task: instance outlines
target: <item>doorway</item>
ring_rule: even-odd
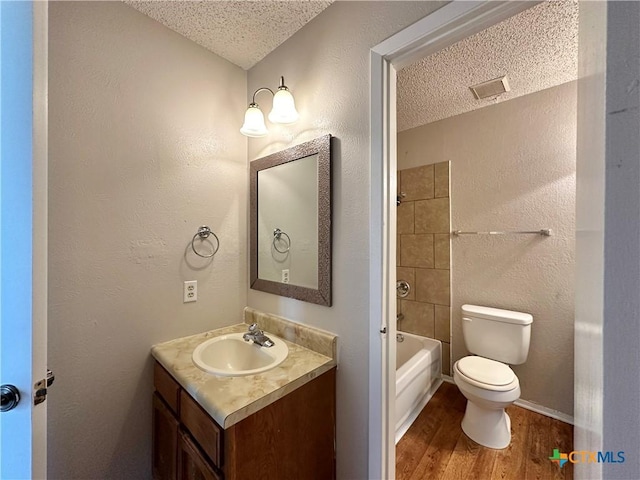
[[[396,335],[395,316],[396,309],[395,260],[396,239],[394,229],[389,226],[397,224],[395,211],[397,182],[396,173],[397,164],[396,151],[396,71],[415,61],[500,22],[532,6],[527,4],[512,2],[497,5],[478,2],[459,4],[455,2],[444,7],[378,45],[371,51],[371,151],[372,159],[371,204],[372,217],[370,242],[372,251],[371,268],[372,276],[380,272],[379,290],[372,288],[372,305],[380,308],[372,308],[371,328],[381,328],[382,346],[372,338],[370,358],[371,365],[382,365],[382,375],[371,374],[370,397],[371,420],[378,411],[383,419],[382,425],[371,423],[370,450],[370,472],[382,472],[382,478],[394,477],[395,453],[393,440],[395,401],[395,339]],[[582,161],[602,162],[602,156]],[[603,89],[603,85],[593,85],[597,89]],[[584,261],[584,257],[579,255],[578,260]],[[374,301],[373,296],[378,296],[379,301]]]

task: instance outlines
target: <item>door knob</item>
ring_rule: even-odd
[[[20,395],[19,391],[15,386],[7,384],[3,384],[0,388],[1,393],[0,412],[5,412],[11,410],[17,406],[20,400]]]

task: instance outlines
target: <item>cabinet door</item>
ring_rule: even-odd
[[[177,450],[179,430],[179,423],[172,413],[158,394],[154,392],[153,399],[153,445],[152,472],[154,480],[176,480],[177,464]]]
[[[181,389],[179,385],[167,371],[167,370],[156,361],[154,365],[154,388],[166,403],[170,410],[176,414],[178,413],[179,398]]]
[[[180,400],[180,420],[182,424],[190,433],[193,439],[218,469],[222,469],[223,465],[223,455],[222,451],[223,431],[205,410],[187,393],[181,389]]]
[[[222,476],[217,474],[215,470],[200,452],[198,448],[191,439],[188,433],[181,431],[179,435],[178,454],[178,480],[222,480]]]

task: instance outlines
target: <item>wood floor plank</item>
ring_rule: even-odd
[[[446,469],[458,439],[462,433],[456,426],[443,423],[432,440],[426,447],[424,454],[415,470],[409,478],[412,480],[420,480],[428,478],[442,478],[442,475]]]
[[[550,437],[549,433],[550,425],[550,418],[542,415],[531,412],[527,440],[527,453],[525,475],[526,480],[547,480],[549,473],[554,465],[548,458],[552,453],[549,449],[549,443]]]
[[[425,451],[425,444],[430,443],[446,416],[445,407],[437,406],[428,410],[424,409],[421,415],[403,437],[396,447],[396,480],[404,480],[409,479],[417,467]]]
[[[496,450],[483,447],[470,440],[462,431],[460,426],[467,401],[454,384],[444,383],[397,446],[396,453],[397,458],[396,475],[397,480],[421,480],[426,479],[457,480],[461,479],[472,480],[522,480],[573,479],[573,465],[567,464],[561,469],[548,459],[555,447],[564,452],[572,451],[573,426],[512,405],[507,411],[511,418],[512,438],[511,444],[505,450]]]
[[[405,434],[396,447],[396,480],[408,480],[417,467],[425,451],[425,445],[429,444],[444,421],[451,422],[451,416],[456,412],[449,410],[450,404],[457,398],[454,390],[443,384],[438,391],[438,395],[433,397],[417,418],[411,427]]]
[[[494,449],[490,449],[485,447],[479,446],[480,449],[477,455],[477,457],[470,471],[463,477],[458,477],[458,479],[463,478],[482,479],[489,478],[490,472],[492,472],[496,461],[498,451]]]
[[[571,452],[573,449],[573,427],[570,425],[562,422],[551,420],[550,425],[550,451],[549,456],[551,455],[554,448],[558,448],[560,452],[567,453]],[[561,468],[552,462],[553,468],[552,467],[553,475],[548,478],[555,480],[573,480],[573,471],[574,465],[570,462],[568,462]]]
[[[526,474],[525,461],[526,457],[525,452],[527,446],[529,423],[529,417],[524,409],[514,406],[510,406],[507,410],[511,420],[511,428],[512,436],[511,443],[507,448],[497,452],[494,468],[491,474],[491,479],[502,480],[520,480],[524,479]]]
[[[460,425],[464,411],[465,399],[461,398],[455,385],[444,383],[437,392],[441,393],[436,400],[441,408],[443,419],[433,437],[428,442],[422,441],[423,453],[414,470],[408,478],[414,480],[440,476],[446,468],[458,438],[462,433]]]
[[[486,477],[487,472],[491,472],[496,459],[496,450],[488,449],[481,446],[469,438],[461,431],[461,434],[450,458],[446,469],[439,478],[446,480],[458,480],[462,478],[482,478],[482,474]]]

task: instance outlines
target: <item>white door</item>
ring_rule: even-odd
[[[0,382],[3,386],[2,411],[0,415],[0,479],[46,478],[46,401],[34,407],[34,383],[46,377],[46,98],[46,43],[47,7],[45,2],[18,2],[1,0],[0,5],[0,319]],[[17,389],[20,399],[15,408],[8,410],[12,394],[9,384]]]

